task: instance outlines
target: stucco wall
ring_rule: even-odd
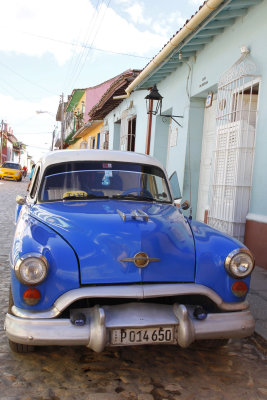
[[[267,185],[261,184],[266,180],[267,162],[266,152],[267,150],[267,137],[266,133],[267,119],[267,114],[265,110],[265,106],[267,97],[267,55],[266,48],[267,26],[266,22],[267,8],[267,2],[266,0],[258,5],[250,8],[246,16],[237,19],[235,24],[227,29],[203,49],[198,55],[193,70],[191,96],[202,96],[207,94],[211,87],[214,87],[223,72],[233,65],[241,55],[240,50],[241,46],[246,45],[251,51],[250,58],[256,64],[257,72],[261,77],[260,89],[258,101],[258,107],[259,111],[258,115],[254,164],[253,183],[251,194],[250,211],[251,213],[267,215]],[[204,82],[208,82],[205,86],[199,87]]]
[[[86,132],[82,138],[79,138],[79,139],[76,143],[69,146],[69,149],[79,149],[80,147],[81,142],[87,141],[85,142],[89,143],[88,142],[89,137],[94,137],[96,142],[97,140],[97,135],[100,131],[100,128],[103,126],[104,122],[100,122],[99,124],[93,127],[88,128],[86,131]]]
[[[137,91],[131,94],[130,98],[123,100],[121,104],[107,115],[105,119],[108,122],[109,132],[110,148],[113,149],[113,148],[120,149],[116,147],[118,144],[114,136],[114,124],[120,120],[123,112],[128,109],[131,114],[137,116],[136,123],[136,136],[135,151],[140,153],[144,153],[145,151],[146,136],[147,122],[146,105],[144,97],[147,95],[147,91],[141,90],[143,91]],[[114,139],[116,143],[114,148]]]
[[[249,9],[247,15],[237,19],[233,26],[227,28],[201,51],[197,55],[195,59],[191,58],[188,65],[184,64],[157,85],[159,91],[163,98],[163,112],[171,109],[173,115],[182,115],[184,119],[178,119],[182,126],[178,128],[177,145],[169,148],[168,155],[167,169],[168,173],[177,170],[181,188],[183,188],[183,195],[188,198],[190,189],[189,180],[190,174],[192,183],[191,187],[193,207],[196,211],[203,122],[204,101],[209,91],[217,91],[217,83],[221,75],[237,61],[241,55],[240,48],[245,44],[251,51],[251,58],[256,65],[261,78],[259,98],[259,109],[257,129],[253,181],[250,209],[251,213],[267,215],[267,185],[262,183],[266,180],[267,162],[267,145],[266,124],[267,114],[265,110],[265,104],[267,97],[267,82],[266,75],[267,55],[266,48],[267,26],[266,22],[267,8],[267,0]],[[114,110],[107,117],[109,125],[111,148],[113,143],[114,133],[114,121],[120,118],[121,112],[127,108],[132,100],[137,113],[137,126],[136,151],[144,153],[145,149],[147,122],[145,102],[146,91],[136,91],[131,94],[130,98],[126,99]],[[152,117],[151,154],[159,155],[158,148],[161,144],[162,137],[155,133],[160,127],[155,126],[159,117]],[[188,132],[190,132],[190,151],[191,159],[189,176],[189,158],[188,145],[189,141]]]
[[[221,75],[237,61],[241,55],[240,47],[246,45],[251,51],[250,57],[257,67],[256,73],[261,76],[258,104],[259,109],[257,127],[253,179],[253,184],[251,193],[250,212],[257,214],[267,215],[267,185],[261,184],[266,180],[267,162],[266,154],[267,150],[266,119],[265,105],[267,97],[267,55],[266,48],[267,26],[266,22],[267,8],[267,0],[258,5],[250,8],[246,16],[237,19],[232,27],[227,28],[201,51],[197,55],[196,59],[190,59],[190,65],[192,69],[188,85],[191,99],[204,99],[211,90],[216,91],[218,81]],[[189,102],[185,88],[189,69],[186,64],[179,68],[165,79],[158,84],[158,89],[163,97],[163,109],[173,108],[173,114],[181,114],[185,116],[181,121],[183,128],[178,128],[178,137],[177,146],[170,148],[169,155],[168,170],[177,169],[180,184],[183,189],[183,196],[188,198],[189,186],[189,164],[187,142],[188,144],[188,134],[190,130],[191,142],[191,163],[190,174],[193,178],[191,187],[193,211],[196,207],[198,182],[195,178],[199,176],[199,164],[201,149],[204,103],[202,111],[195,113],[192,109],[195,103],[190,105],[190,116],[188,120],[188,108]]]

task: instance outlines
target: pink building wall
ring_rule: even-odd
[[[118,76],[115,77],[97,86],[90,88],[86,89],[85,111],[84,120],[85,123],[88,122],[89,118],[88,114],[91,109],[96,105],[104,94],[109,88],[114,81],[118,79]]]

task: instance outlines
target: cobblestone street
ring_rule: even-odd
[[[128,399],[133,400],[212,400],[267,400],[267,357],[255,345],[255,339],[232,340],[227,346],[215,351],[195,345],[188,349],[183,349],[173,346],[152,346],[113,348],[98,354],[84,347],[55,347],[41,348],[36,353],[21,355],[10,352],[4,329],[4,317],[8,307],[9,277],[8,261],[11,242],[14,229],[15,199],[17,194],[26,194],[28,179],[21,182],[0,181],[0,250],[0,303],[1,326],[0,337],[0,399],[35,400],[114,400]]]

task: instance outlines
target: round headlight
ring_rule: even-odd
[[[226,258],[225,263],[225,267],[227,271],[232,277],[237,278],[243,278],[249,275],[252,271],[254,267],[255,261],[254,263],[254,258],[250,251],[247,249],[242,248],[232,251]]]
[[[36,285],[42,282],[45,278],[47,274],[48,267],[47,260],[42,255],[33,253],[29,253],[20,258],[17,262],[15,266],[15,272],[18,279],[21,283],[28,285]]]

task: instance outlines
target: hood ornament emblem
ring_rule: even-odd
[[[126,221],[127,217],[129,219],[140,220],[140,219],[147,222],[149,219],[148,215],[143,211],[139,209],[137,210],[132,210],[130,214],[126,214],[121,211],[118,208],[117,210],[118,214],[120,215],[123,221]]]
[[[156,262],[161,260],[158,258],[151,258],[144,252],[140,252],[136,254],[135,255],[133,258],[126,258],[120,259],[120,261],[127,262],[133,262],[137,268],[142,268],[146,267],[149,263],[150,262]]]

